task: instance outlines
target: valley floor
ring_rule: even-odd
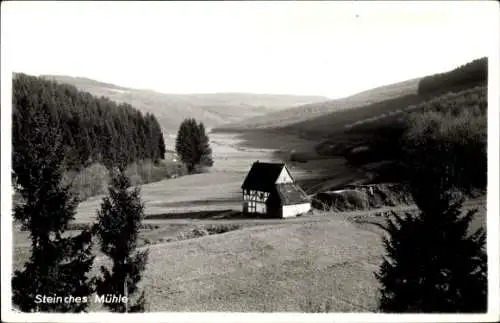
[[[241,206],[241,185],[253,162],[257,160],[269,162],[282,162],[282,157],[275,152],[280,151],[287,152],[296,149],[306,150],[314,147],[314,142],[291,135],[280,134],[278,139],[267,133],[257,137],[252,137],[252,142],[235,134],[211,134],[211,143],[213,150],[214,166],[206,173],[184,176],[178,178],[159,181],[141,186],[142,197],[146,208],[146,214],[158,214],[232,209],[239,210]],[[346,167],[343,160],[339,158],[330,159],[312,160],[305,164],[295,165],[287,163],[293,177],[300,182],[327,183],[332,186],[364,176],[356,171]],[[94,220],[103,196],[94,196],[79,204],[76,221],[84,223]],[[265,148],[256,148],[260,141]]]

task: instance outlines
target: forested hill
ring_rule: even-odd
[[[38,127],[50,127],[55,135],[59,131],[65,153],[66,169],[77,170],[96,162],[109,166],[116,165],[120,162],[129,163],[136,161],[149,159],[155,161],[164,158],[165,150],[165,143],[160,125],[156,117],[149,113],[144,114],[130,105],[123,103],[118,104],[104,97],[97,97],[85,92],[79,91],[76,87],[22,74],[15,74],[13,78],[13,162],[16,163],[16,154],[28,149],[34,133],[38,132]]]
[[[431,94],[435,95],[448,92],[454,92],[487,84],[488,76],[488,57],[482,57],[462,65],[450,71],[444,73],[440,73],[424,77],[419,83],[418,90],[418,95],[427,95]]]
[[[479,86],[487,85],[488,63],[488,57],[482,57],[466,63],[450,71],[426,76],[384,86],[361,92],[343,99],[330,100],[319,103],[309,104],[260,116],[245,119],[238,122],[228,123],[218,127],[212,131],[238,132],[255,130],[259,131],[270,130],[287,131],[304,134],[313,134],[323,138],[333,132],[344,132],[344,127],[372,119],[376,119],[387,114],[400,113],[407,105],[413,105],[448,92],[457,92]]]
[[[130,104],[144,113],[153,113],[158,119],[162,127],[167,141],[171,139],[168,135],[175,135],[182,121],[186,118],[193,118],[203,122],[207,129],[229,122],[235,122],[247,118],[265,114],[274,111],[280,111],[295,106],[328,100],[328,98],[320,96],[289,95],[283,94],[238,93],[174,94],[160,93],[151,90],[128,88],[87,78],[61,75],[42,75],[43,78],[73,85],[78,89],[99,96],[105,96],[116,102],[124,102]],[[173,145],[172,140],[166,145]]]

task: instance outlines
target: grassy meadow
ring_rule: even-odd
[[[318,213],[311,216],[284,221],[280,220],[256,223],[242,221],[236,226],[228,226],[224,220],[215,221],[219,226],[226,227],[228,231],[220,234],[198,234],[199,231],[215,225],[198,221],[175,223],[165,220],[155,227],[141,231],[139,241],[140,248],[148,248],[150,253],[144,277],[140,284],[145,288],[148,300],[148,311],[289,311],[372,312],[377,310],[377,283],[373,275],[380,263],[384,251],[381,238],[383,233],[374,223],[383,223],[385,219],[366,212],[347,213]],[[14,235],[15,268],[19,268],[28,255],[29,246],[26,233],[20,232]],[[473,229],[484,226],[485,207],[480,200],[477,205],[466,206],[479,208],[479,212],[473,223]],[[97,249],[93,273],[97,274],[99,266],[108,264]],[[103,310],[93,303],[91,311]]]

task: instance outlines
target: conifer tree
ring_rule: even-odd
[[[199,125],[194,118],[190,118],[184,120],[181,124],[176,139],[176,151],[182,162],[186,165],[189,172],[192,173],[197,166],[211,167],[213,164],[212,155],[212,151],[209,144],[209,139],[204,126],[200,121]]]
[[[13,106],[23,117],[23,122],[19,124],[13,140],[13,159],[14,181],[23,201],[14,207],[14,218],[30,233],[31,243],[31,256],[22,270],[15,271],[12,280],[13,304],[24,312],[81,312],[89,305],[86,301],[78,302],[38,302],[37,295],[49,297],[57,296],[64,297],[79,297],[83,300],[93,292],[93,281],[87,276],[92,266],[94,258],[91,253],[92,235],[88,229],[73,237],[64,236],[69,223],[74,217],[78,201],[71,193],[68,187],[63,187],[61,183],[64,155],[61,135],[57,128],[54,116],[45,105],[37,106],[36,102],[28,100],[20,101],[14,100]]]
[[[148,251],[137,251],[137,239],[141,223],[144,216],[144,206],[140,198],[140,192],[138,188],[130,190],[131,186],[130,180],[124,173],[124,169],[122,167],[112,171],[112,182],[108,189],[110,195],[105,197],[98,212],[98,222],[94,228],[99,238],[101,251],[113,261],[111,270],[103,266],[101,268],[102,275],[97,282],[97,294],[102,295],[109,294],[125,296],[130,300],[126,303],[110,303],[105,305],[113,312],[143,312],[145,305],[145,295],[143,290],[133,301],[131,297],[138,293],[137,285],[141,278],[147,262]]]
[[[419,210],[418,214],[408,214],[401,216],[394,214],[385,228],[388,235],[384,239],[386,256],[376,276],[381,284],[380,310],[385,312],[472,313],[486,312],[487,307],[487,256],[485,248],[485,232],[481,229],[470,233],[470,225],[477,210],[470,210],[465,215],[461,214],[463,196],[456,188],[461,186],[461,178],[452,154],[446,154],[446,143],[434,140],[429,134],[420,138],[411,138],[406,144],[411,147],[406,153],[407,159],[408,187]]]
[[[209,167],[213,166],[212,151],[209,144],[209,138],[205,131],[205,127],[201,121],[198,125],[199,137],[199,149],[201,156],[200,161],[200,165],[204,166]]]

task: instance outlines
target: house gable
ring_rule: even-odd
[[[282,184],[289,183],[293,183],[293,179],[292,179],[291,175],[286,166],[284,166],[276,181],[275,180],[275,184]]]

